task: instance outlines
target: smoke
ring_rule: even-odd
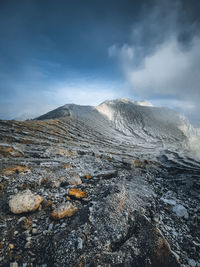
[[[138,98],[154,100],[159,104],[159,99],[165,105],[175,108],[188,116],[192,121],[198,125],[200,120],[199,115],[200,110],[199,106],[200,96],[200,77],[199,73],[200,67],[200,36],[197,23],[188,21],[187,14],[183,13],[180,0],[166,6],[161,0],[161,4],[159,4],[150,11],[146,9],[138,24],[134,25],[131,34],[130,43],[126,43],[121,45],[114,44],[108,48],[108,53],[110,57],[117,59],[124,77],[130,87]]]

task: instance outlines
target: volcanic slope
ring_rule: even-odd
[[[187,150],[190,136],[196,132],[185,119],[170,109],[151,107],[143,102],[136,102],[126,99],[120,99],[105,102],[96,107],[69,104],[52,111],[36,119],[22,122],[16,121],[0,121],[0,157],[0,228],[0,266],[6,266],[14,262],[21,266],[25,264],[29,266],[83,266],[174,266],[198,264],[200,247],[199,230],[199,180],[200,164],[198,160],[188,156]],[[16,202],[18,212],[22,208],[22,213],[15,213],[9,201],[25,196],[40,200],[37,207],[24,212],[26,203]]]

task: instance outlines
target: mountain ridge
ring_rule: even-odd
[[[141,143],[145,146],[152,145],[154,148],[159,147],[168,147],[173,148],[173,145],[179,148],[181,147],[183,143],[187,142],[187,135],[190,134],[186,131],[191,131],[193,128],[185,118],[175,111],[168,108],[154,107],[149,104],[143,105],[145,101],[139,102],[122,98],[124,99],[109,100],[102,103],[97,106],[84,106],[72,104],[67,104],[36,118],[38,120],[52,119],[64,117],[73,117],[84,122],[87,126],[94,128],[101,133],[107,136],[114,136],[118,141],[123,142],[135,143],[136,144]]]
[[[200,236],[199,229],[199,183],[200,162],[187,154],[186,145],[193,135],[192,130],[185,120],[167,109],[136,105],[131,101],[120,100],[103,103],[98,107],[66,105],[48,113],[38,120],[16,121],[0,120],[0,229],[0,262],[0,266],[19,265],[56,267],[73,266],[103,266],[116,267],[139,266],[167,267],[185,266],[191,261],[198,265]],[[193,139],[195,147],[198,140]]]

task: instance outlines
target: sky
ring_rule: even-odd
[[[82,1],[56,0],[0,0],[0,119],[18,119],[33,118],[60,106],[69,103],[88,105],[97,105],[106,100],[125,97],[135,100],[147,100],[156,106],[167,106],[176,110],[188,117],[194,126],[200,126],[200,23],[200,0],[103,0],[99,1],[89,0]]]

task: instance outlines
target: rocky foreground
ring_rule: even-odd
[[[0,220],[0,266],[83,266],[153,266],[157,267],[168,266],[200,266],[200,231],[199,224],[200,218],[199,195],[199,169],[183,169],[166,165],[163,158],[156,160],[142,156],[136,157],[134,145],[116,142],[115,137],[109,138],[96,131],[81,121],[69,116],[64,118],[21,122],[15,121],[0,121]]]

